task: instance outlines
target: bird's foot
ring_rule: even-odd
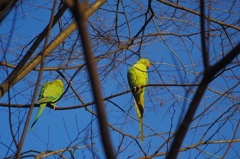
[[[135,92],[139,90],[140,88],[141,90],[141,85],[140,85],[136,87],[133,87],[133,89]]]
[[[133,89],[136,93],[137,88],[138,87],[133,87]]]
[[[52,106],[55,111],[57,106],[53,104],[52,105]]]

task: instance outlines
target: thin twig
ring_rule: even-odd
[[[27,62],[31,57],[32,55],[41,43],[46,36],[48,31],[49,26],[50,25],[46,26],[44,30],[38,35],[35,41],[31,47],[29,49],[25,55],[22,59],[14,69],[11,73],[6,79],[0,86],[0,98],[16,83],[15,81],[23,71],[26,71],[26,66],[25,68]],[[62,7],[55,16],[54,19],[52,27],[53,27],[60,18],[66,10],[67,9],[66,5],[63,5]]]
[[[39,88],[42,75],[44,66],[44,61],[45,57],[44,52],[43,50],[42,52],[42,57],[41,61],[40,72],[39,72],[37,81],[36,86],[34,92],[34,93],[31,104],[27,117],[23,132],[21,138],[19,145],[17,147],[17,151],[16,158],[19,159],[21,155],[21,151],[24,143],[30,121],[35,102],[37,97],[38,91]],[[49,39],[51,29],[53,25],[54,17],[55,12],[57,4],[57,0],[54,0],[53,8],[51,13],[50,20],[46,37],[43,49],[44,51],[47,48],[48,42],[48,37]]]
[[[209,57],[207,48],[206,43],[205,28],[205,2],[206,1],[202,0],[200,2],[200,18],[201,34],[201,38],[202,52],[203,62],[205,71],[204,72],[206,73],[209,67]]]
[[[240,51],[240,43],[232,49],[227,55],[214,65],[208,69],[209,70],[205,73],[203,78],[196,92],[185,116],[183,121],[179,127],[176,133],[176,137],[175,137],[170,150],[167,156],[167,159],[173,159],[177,158],[177,154],[178,154],[180,147],[187,132],[189,126],[192,121],[194,115],[201,100],[204,93],[207,88],[208,85],[212,80],[216,74],[220,71],[227,65],[236,57],[237,57]]]
[[[229,144],[227,149],[222,157],[222,159],[224,159],[227,154],[229,151],[229,150],[231,147],[234,141],[234,137],[235,138],[238,131],[238,129],[240,125],[240,119],[238,122],[235,130],[231,141]]]
[[[74,0],[74,2],[70,0],[66,0],[66,2],[69,6],[75,19],[78,26],[81,39],[83,46],[83,51],[85,55],[85,59],[87,64],[90,78],[93,91],[93,95],[96,103],[96,107],[98,115],[99,126],[102,140],[105,152],[106,158],[110,159],[114,159],[115,157],[113,150],[109,132],[107,122],[106,112],[105,111],[103,101],[100,84],[96,66],[90,44],[87,27],[86,25],[84,13],[86,9],[86,2],[85,4],[81,4],[77,1],[79,0]]]

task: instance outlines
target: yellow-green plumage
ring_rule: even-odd
[[[142,142],[144,141],[143,134],[143,125],[142,121],[144,110],[144,96],[145,86],[144,88],[140,88],[140,86],[148,84],[147,83],[148,79],[148,75],[147,70],[150,66],[150,62],[146,59],[140,59],[140,60],[136,62],[133,66],[129,68],[128,73],[127,75],[129,84],[132,91],[133,97],[134,95],[136,109],[138,116],[140,128],[140,141]]]
[[[57,79],[51,82],[46,82],[42,87],[41,92],[40,90],[39,100],[36,102],[41,104],[40,105],[40,106],[37,113],[33,123],[30,130],[31,131],[42,113],[44,109],[47,104],[47,103],[51,103],[54,107],[55,108],[56,106],[54,102],[58,100],[62,95],[64,91],[64,83],[59,79]]]

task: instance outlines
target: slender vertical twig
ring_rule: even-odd
[[[44,52],[43,50],[42,52],[42,56],[40,68],[36,85],[34,92],[34,93],[31,104],[26,121],[24,128],[19,145],[18,144],[16,158],[19,159],[21,155],[21,151],[24,143],[28,128],[30,121],[30,120],[34,106],[35,101],[36,101],[38,90],[40,83],[43,71],[44,65],[44,61],[45,57]],[[50,20],[46,37],[43,49],[44,51],[47,48],[48,42],[48,37],[49,39],[51,29],[53,24],[54,16],[57,4],[57,0],[54,0],[53,8],[51,13]]]
[[[203,61],[205,72],[205,74],[208,69],[209,67],[209,59],[208,50],[206,44],[205,26],[205,9],[204,4],[205,6],[205,2],[206,1],[202,0],[200,2],[200,21],[201,33],[201,37],[202,53]]]
[[[27,70],[25,66],[26,66],[27,61],[31,58],[32,55],[46,36],[48,31],[49,26],[50,25],[46,26],[44,30],[38,35],[35,41],[24,56],[18,64],[16,68],[14,68],[14,69],[6,79],[0,86],[0,98],[16,83],[18,83],[14,81],[22,72]],[[66,5],[63,5],[56,15],[55,14],[54,21],[54,22],[52,26],[54,26],[56,23],[60,18],[66,10],[67,9]]]
[[[190,124],[192,121],[194,115],[201,100],[208,85],[212,80],[216,74],[232,61],[235,57],[237,57],[240,51],[240,43],[232,49],[227,55],[214,65],[208,69],[203,78],[191,102],[183,121],[182,122],[177,131],[169,152],[166,158],[169,159],[173,159],[177,158],[177,153],[178,155],[179,150],[184,138],[185,137]]]
[[[105,151],[106,158],[110,159],[114,159],[115,157],[113,150],[109,132],[107,124],[107,120],[106,113],[104,107],[103,101],[100,84],[96,66],[95,62],[91,48],[88,32],[86,24],[86,21],[84,13],[86,8],[86,3],[82,4],[79,3],[78,0],[66,0],[66,2],[69,6],[75,19],[78,26],[81,39],[83,46],[83,50],[88,68],[90,78],[93,91],[92,90],[93,94],[96,104],[96,110],[97,110],[99,126],[104,149]]]
[[[222,157],[222,159],[224,159],[229,151],[233,143],[235,137],[236,137],[238,130],[238,129],[240,125],[240,120],[238,120],[238,123],[234,132],[231,142],[229,144],[227,149]]]

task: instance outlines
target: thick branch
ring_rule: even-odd
[[[200,16],[200,13],[194,10],[189,9],[185,7],[180,6],[176,4],[172,3],[168,1],[162,0],[156,0],[158,1],[169,6],[174,7],[174,8],[183,10],[199,16]],[[225,23],[221,21],[219,21],[215,19],[209,17],[205,15],[205,18],[211,21],[220,25],[221,25],[233,28],[240,31],[240,28],[235,25],[230,25],[232,24]]]
[[[167,159],[173,159],[177,158],[177,155],[179,151],[180,147],[187,132],[189,126],[191,122],[199,104],[205,91],[206,90],[208,85],[212,80],[216,74],[220,71],[235,58],[237,57],[240,51],[240,43],[223,58],[213,66],[208,69],[204,75],[204,76],[196,92],[190,105],[183,121],[178,129],[178,130],[176,133],[176,137],[175,137],[168,155],[167,154]]]
[[[26,65],[25,65],[30,58],[34,52],[38,47],[42,41],[46,36],[49,28],[49,25],[45,27],[45,28],[38,36],[36,40],[27,52],[26,54],[11,73],[0,86],[0,98],[15,84],[22,78],[27,74],[34,68],[38,65],[41,60],[41,56],[39,59],[39,62],[34,65],[30,68],[31,64],[35,59],[30,62]],[[54,26],[59,19],[63,14],[66,10],[68,8],[64,5],[58,12],[55,16],[53,21],[53,25],[51,26]],[[8,64],[9,68],[10,67],[13,66]],[[7,64],[5,63],[4,63],[2,64]]]
[[[13,71],[8,77],[0,86],[0,98],[14,85],[20,80],[24,77],[31,71],[40,63],[41,59],[41,55],[36,55],[35,58],[25,65],[24,64],[26,63],[20,63],[22,66]],[[59,46],[73,31],[77,29],[77,26],[75,22],[73,22],[64,30],[59,34],[59,36],[54,39],[44,51],[45,56],[47,56]],[[86,18],[87,18],[95,12],[100,6],[104,4],[105,1],[103,1],[99,0],[94,3],[86,10],[85,14]],[[31,48],[29,51],[33,52],[32,51]],[[30,58],[26,58],[27,61]]]
[[[102,142],[104,147],[106,158],[113,159],[115,158],[114,152],[113,150],[109,132],[107,123],[107,119],[103,101],[100,84],[96,66],[91,48],[86,22],[84,17],[86,2],[85,4],[81,4],[76,0],[66,0],[66,2],[69,6],[75,19],[78,26],[81,39],[83,46],[83,51],[85,55],[85,59],[87,64],[90,78],[93,91],[93,95],[96,103],[96,107],[98,116],[98,121],[101,134]]]
[[[1,0],[0,3],[0,24],[2,21],[12,9],[15,5],[18,0]]]

